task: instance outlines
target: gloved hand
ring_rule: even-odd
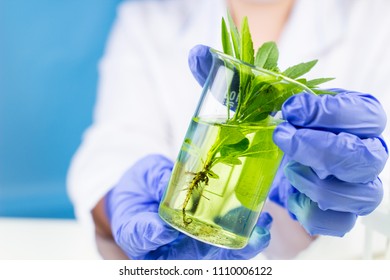
[[[106,196],[106,208],[115,241],[131,259],[251,259],[268,246],[270,238],[269,229],[272,219],[269,214],[262,214],[247,246],[239,250],[233,250],[223,249],[200,242],[177,231],[161,220],[158,214],[158,207],[170,176],[173,164],[170,160],[160,155],[150,155],[135,163],[124,175],[117,184]]]
[[[382,184],[378,176],[387,161],[388,155],[387,147],[380,135],[386,125],[386,115],[379,102],[372,95],[337,89],[338,94],[334,96],[330,95],[316,96],[312,94],[304,93],[293,96],[286,101],[282,108],[282,113],[287,122],[280,124],[274,132],[274,142],[284,151],[285,157],[273,183],[275,188],[271,191],[270,198],[287,208],[310,234],[319,234],[337,236],[342,236],[350,230],[354,225],[358,216],[366,215],[373,211],[381,201],[383,194]]]
[[[333,96],[329,95],[317,96],[312,94],[304,93],[293,96],[286,101],[282,108],[283,117],[287,122],[280,124],[274,132],[274,142],[284,151],[285,155],[274,181],[270,195],[270,199],[289,210],[292,216],[298,220],[308,233],[338,236],[342,236],[353,227],[358,215],[365,215],[373,211],[381,201],[383,194],[382,184],[378,176],[387,161],[388,155],[387,147],[380,135],[384,129],[386,122],[386,115],[378,100],[368,94],[335,89],[338,95]],[[202,86],[210,70],[212,58],[208,47],[199,45],[190,50],[189,61],[189,66],[196,79]]]

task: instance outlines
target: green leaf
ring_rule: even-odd
[[[314,92],[318,95],[322,94],[335,95],[337,94],[337,92],[329,91],[331,90],[321,89],[313,89]]]
[[[239,34],[238,30],[229,12],[227,14],[230,32],[233,45],[234,52],[235,56],[237,59],[241,59],[240,53],[241,53],[240,35]]]
[[[315,79],[307,81],[306,84],[309,87],[314,87],[329,81],[334,80],[334,78],[317,78],[319,79]]]
[[[254,54],[253,43],[248,23],[248,18],[244,17],[242,22],[241,31],[241,60],[250,64],[254,64]]]
[[[277,64],[279,56],[279,52],[275,42],[266,42],[259,48],[256,54],[256,58],[254,64],[258,67],[273,70],[277,68]]]
[[[246,99],[242,100],[243,106],[244,108],[251,104],[253,101],[253,99],[257,97],[257,95],[261,94],[262,91],[267,90],[267,87],[269,87],[269,85],[273,83],[278,82],[278,78],[275,77],[270,75],[265,74],[263,75],[258,75],[251,79],[251,81],[249,89],[247,90],[247,94],[245,94],[245,98]]]
[[[307,79],[305,78],[300,78],[295,80],[300,83],[301,83],[306,85],[307,81]]]
[[[278,111],[281,110],[283,103],[289,98],[295,94],[302,92],[302,90],[298,88],[299,89],[295,88],[296,89],[287,90],[282,93],[276,98],[272,101],[274,106],[274,111]]]
[[[245,157],[254,157],[271,158],[275,158],[277,157],[279,152],[277,148],[273,144],[266,141],[263,141],[263,142],[255,144],[247,150],[240,156]]]
[[[219,179],[219,177],[216,173],[211,170],[208,170],[207,174],[208,174],[210,178],[217,179]]]
[[[220,129],[218,140],[220,143],[220,145],[226,145],[235,144],[241,141],[245,138],[245,135],[238,131],[236,127],[221,126]]]
[[[227,28],[224,18],[222,18],[222,44],[224,53],[229,55],[234,56],[233,50],[230,38],[230,34]]]
[[[221,158],[217,158],[217,162],[224,163],[222,164],[235,165],[240,165],[242,164],[241,160],[240,160],[236,157],[219,157]]]
[[[307,62],[298,64],[294,66],[287,68],[283,73],[283,75],[287,76],[287,77],[295,79],[305,74],[311,70],[315,65],[318,61],[319,60],[314,60]]]
[[[246,102],[243,100],[247,100],[248,96],[251,93],[247,90],[251,88],[251,84],[254,77],[254,75],[250,72],[248,67],[243,65],[240,69],[240,71],[239,76],[240,74],[239,87],[238,105],[236,111],[236,112],[240,113],[241,105]]]
[[[251,97],[245,105],[245,106],[241,111],[240,120],[246,122],[257,122],[262,120],[266,118],[271,112],[275,110],[274,101],[279,97],[280,93],[275,87],[268,83],[260,84],[253,88],[253,90],[258,90],[256,94],[251,95]]]
[[[232,156],[240,154],[247,150],[249,145],[249,140],[246,138],[245,138],[239,142],[234,144],[226,145],[221,146],[221,148],[220,152],[221,156]]]

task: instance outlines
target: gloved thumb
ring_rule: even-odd
[[[198,82],[201,86],[203,86],[207,78],[211,68],[212,64],[212,56],[210,52],[210,48],[206,46],[202,45],[197,45],[191,49],[189,53],[188,61],[189,67],[194,77]]]

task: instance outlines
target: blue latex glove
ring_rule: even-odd
[[[269,229],[272,219],[269,214],[263,214],[253,232],[248,245],[244,249],[234,250],[223,249],[200,242],[177,231],[161,220],[158,214],[159,204],[169,179],[173,165],[169,159],[159,155],[150,155],[135,163],[124,175],[117,184],[106,196],[106,208],[115,241],[131,259],[251,259],[268,246],[270,238]]]
[[[285,170],[280,169],[274,181],[274,187],[269,198],[286,207],[310,234],[319,234],[337,236],[342,236],[350,230],[354,225],[358,216],[369,214],[378,206],[382,199],[383,193],[382,183],[378,177],[388,159],[388,151],[385,143],[380,136],[386,124],[386,115],[379,102],[372,95],[337,89],[338,95],[333,96],[329,95],[317,96],[310,94],[304,93],[293,96],[286,101],[282,108],[282,113],[287,122],[280,124],[274,132],[274,142],[285,152],[285,157],[281,166]]]
[[[353,227],[358,215],[365,215],[373,211],[381,201],[383,194],[382,184],[378,177],[388,158],[388,151],[385,143],[380,136],[386,124],[386,115],[378,100],[368,94],[335,89],[340,94],[333,96],[329,95],[317,96],[310,94],[304,93],[293,96],[284,103],[282,110],[284,118],[287,122],[280,124],[274,132],[274,142],[284,151],[285,156],[276,176],[269,198],[289,210],[293,217],[299,221],[308,233],[338,236],[342,236]],[[196,79],[202,86],[210,70],[212,58],[208,47],[199,45],[190,50],[189,61],[189,66]]]
[[[188,60],[189,67],[194,77],[198,82],[201,86],[203,86],[206,80],[211,68],[212,64],[212,56],[209,50],[210,48],[206,46],[202,45],[196,45],[190,50]]]

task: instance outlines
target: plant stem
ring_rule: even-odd
[[[192,222],[192,218],[187,218],[186,213],[186,208],[188,204],[194,190],[199,188],[201,183],[204,183],[207,187],[209,180],[209,173],[211,169],[214,164],[215,155],[216,155],[221,144],[220,137],[219,138],[220,133],[219,132],[215,142],[208,152],[206,160],[204,163],[202,170],[195,173],[187,189],[187,191],[182,207],[183,222],[186,227]]]

